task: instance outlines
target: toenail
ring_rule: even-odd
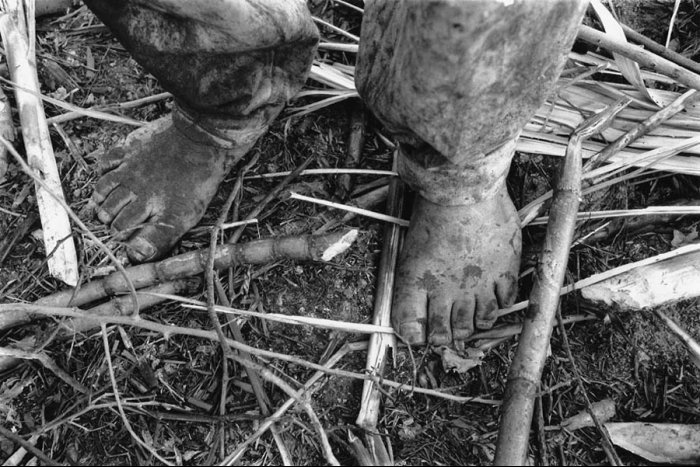
[[[137,237],[129,242],[128,248],[128,252],[129,256],[133,259],[138,262],[144,262],[149,260],[155,256],[157,251],[155,247],[149,242],[141,238]]]
[[[399,329],[399,335],[409,344],[419,344],[423,342],[423,330],[422,326],[418,323],[410,323],[402,324]]]

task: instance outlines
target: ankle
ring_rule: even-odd
[[[476,205],[490,200],[494,200],[503,195],[508,196],[505,182],[515,148],[515,139],[487,154],[478,155],[461,164],[453,164],[428,145],[424,145],[418,148],[401,145],[398,163],[398,171],[404,181],[423,198],[437,205],[446,206]]]

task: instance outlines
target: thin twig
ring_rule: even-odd
[[[105,351],[105,356],[108,366],[108,372],[113,390],[113,394],[119,412],[125,427],[134,441],[149,452],[160,461],[169,466],[174,465],[159,455],[153,447],[143,441],[134,431],[127,417],[121,402],[121,397],[119,393],[115,374],[110,353],[110,349],[106,324],[102,323],[101,325],[103,346]]]
[[[354,213],[368,217],[396,224],[403,227],[408,227],[409,221],[404,219],[355,207],[310,197],[292,192],[290,194],[290,198],[317,204]]]

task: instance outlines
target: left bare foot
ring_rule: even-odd
[[[472,204],[456,206],[441,206],[419,197],[416,203],[409,228],[400,257],[393,301],[392,322],[397,332],[410,344],[421,344],[427,342],[434,345],[443,345],[464,340],[473,334],[475,328],[490,328],[495,320],[495,312],[499,307],[507,307],[513,303],[516,296],[521,249],[521,233],[516,210],[503,185],[495,197]]]

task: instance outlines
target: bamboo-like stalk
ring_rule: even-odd
[[[622,24],[623,30],[627,38],[643,46],[648,50],[676,64],[696,73],[700,74],[700,64],[662,45],[643,35],[626,25]]]
[[[315,236],[310,235],[259,240],[243,244],[223,245],[217,248],[214,266],[217,270],[238,264],[263,264],[283,258],[298,260],[321,260],[328,261],[349,247],[354,241],[357,235],[356,229],[344,232]],[[127,275],[137,289],[202,273],[207,261],[208,249],[193,251],[165,259],[159,262],[134,266],[127,269]],[[56,306],[80,306],[114,295],[128,291],[128,285],[123,274],[115,272],[101,280],[88,283],[76,290],[72,289],[59,292],[36,301],[37,305]],[[18,311],[0,313],[0,330],[28,322],[31,318],[30,314]]]
[[[15,94],[20,116],[23,139],[29,164],[41,177],[51,192],[63,199],[63,194],[42,102],[37,96],[39,87],[34,54],[30,46],[30,38],[27,34],[27,22],[21,0],[3,0],[4,14],[0,15],[0,30],[12,79],[28,89],[28,92],[15,86]],[[35,184],[40,215],[42,221],[44,244],[48,258],[48,266],[51,275],[72,286],[77,285],[79,275],[78,271],[77,256],[68,215],[59,202],[47,191]],[[29,21],[34,22],[33,16]]]
[[[568,253],[573,236],[581,189],[581,149],[583,140],[594,134],[611,121],[624,105],[625,101],[618,101],[615,105],[585,121],[573,134],[567,148],[567,154],[561,166],[560,177],[554,197],[542,255],[538,266],[520,341],[510,369],[503,404],[495,460],[495,465],[524,465],[526,460],[530,427],[534,409],[534,401],[544,365],[566,269]]]
[[[391,326],[391,309],[395,275],[395,268],[402,236],[400,226],[388,222],[385,227],[382,251],[377,274],[378,278],[373,315],[373,324],[381,326]],[[366,381],[363,386],[360,410],[355,423],[361,428],[369,432],[375,432],[379,415],[380,401],[380,393],[374,382]],[[382,375],[385,366],[387,349],[396,347],[396,341],[394,335],[376,333],[371,336],[370,340],[365,370],[371,374]],[[401,215],[403,210],[403,185],[401,181],[395,178],[391,181],[387,203],[387,212],[391,215],[397,217]],[[394,159],[394,166],[399,155],[395,152]]]

